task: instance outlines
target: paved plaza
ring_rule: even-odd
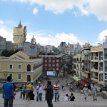
[[[75,98],[76,98],[74,102],[68,101],[64,101],[64,97],[67,92],[70,96],[70,92],[68,91],[68,87],[66,87],[66,91],[62,92],[64,91],[60,90],[60,101],[58,102],[54,102],[54,98],[53,100],[53,104],[54,106],[52,107],[107,107],[107,99],[103,99],[102,97],[98,96],[97,101],[93,101],[92,96],[88,96],[88,98],[86,102],[84,99],[84,95],[80,93],[74,92]],[[46,100],[45,102],[44,93],[43,96],[43,100],[42,102],[38,101],[40,102],[36,102],[36,100],[33,100],[29,101],[20,99],[20,92],[17,92],[14,102],[13,107],[48,107]],[[0,107],[3,107],[3,99],[1,94],[0,97]],[[36,99],[36,91],[34,91],[35,97]],[[62,83],[63,83],[63,81],[59,81]]]

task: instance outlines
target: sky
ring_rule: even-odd
[[[11,41],[14,42],[13,39],[13,27],[18,26],[20,19],[23,26],[27,26],[27,31],[26,42],[30,42],[32,37],[34,36],[36,40],[36,43],[43,45],[43,46],[48,45],[56,46],[56,47],[61,43],[59,42],[64,42],[68,43],[73,44],[77,43],[84,44],[87,42],[93,45],[97,44],[98,43],[102,43],[107,35],[107,0],[0,0],[0,35],[5,38],[6,38],[7,41]]]

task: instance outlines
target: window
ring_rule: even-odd
[[[47,60],[50,62],[51,62],[51,59]]]
[[[31,71],[31,65],[29,63],[27,66],[27,71]]]
[[[51,67],[51,64],[49,64],[49,67]]]
[[[103,74],[99,74],[99,81],[103,81]]]
[[[107,74],[105,74],[105,79],[107,79]]]
[[[11,65],[8,67],[11,69],[14,67]]]
[[[56,63],[56,66],[59,66],[59,63]]]
[[[18,79],[21,79],[21,74],[18,74]]]
[[[55,60],[52,61],[55,62]]]
[[[18,65],[18,69],[21,69],[21,65]]]
[[[59,59],[57,59],[56,62],[59,62]]]

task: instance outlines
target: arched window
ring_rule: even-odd
[[[27,66],[27,71],[31,71],[31,65],[29,63]]]

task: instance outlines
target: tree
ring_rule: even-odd
[[[5,50],[2,51],[1,56],[9,57],[10,56],[18,52],[20,50],[9,50],[9,51],[5,49]]]

